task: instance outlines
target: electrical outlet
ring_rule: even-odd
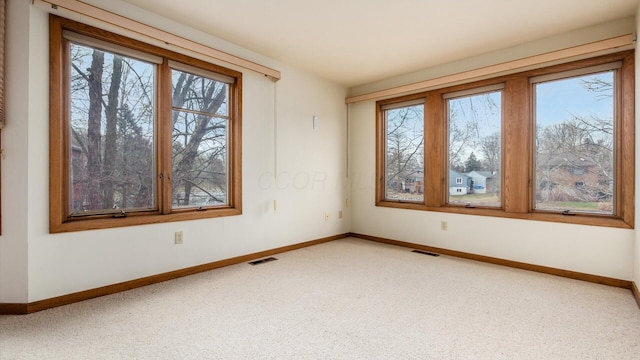
[[[448,225],[447,221],[441,221],[441,230],[443,231],[447,231],[448,229]]]
[[[176,231],[175,234],[175,244],[183,244],[183,232],[181,231]]]
[[[329,221],[330,215],[328,212],[325,212],[325,221]]]

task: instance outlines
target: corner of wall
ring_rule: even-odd
[[[27,163],[27,118],[29,113],[28,100],[28,68],[29,36],[31,1],[7,1],[6,20],[5,86],[12,91],[6,91],[6,125],[2,132],[4,149],[6,156],[2,161],[2,168],[12,170],[2,172],[2,209],[3,233],[0,239],[0,303],[26,303],[28,299],[28,281],[27,204],[27,187],[24,180],[28,178]]]
[[[635,237],[635,249],[633,279],[637,287],[640,283],[640,235],[637,229],[638,224],[640,224],[640,213],[638,210],[640,207],[640,198],[637,193],[640,189],[640,140],[636,135],[636,148],[635,152],[636,156],[635,177],[635,189],[636,193],[635,200],[635,222],[636,226]],[[640,71],[637,59],[636,62],[635,77],[636,95],[635,99],[636,117],[636,134],[640,126],[640,114],[637,109],[640,109],[640,88]],[[640,3],[636,12],[636,33],[640,32]],[[635,48],[636,58],[640,55],[640,49]],[[637,297],[639,304],[640,306],[640,298]]]
[[[0,305],[16,306],[163,273],[299,243],[304,240],[330,237],[350,231],[351,218],[345,208],[346,184],[346,114],[344,102],[346,87],[315,76],[303,70],[236,46],[215,37],[142,11],[121,0],[110,2],[108,6],[120,9],[118,13],[151,20],[149,25],[174,31],[185,37],[250,60],[276,64],[285,76],[275,86],[264,76],[246,70],[243,83],[243,214],[239,216],[93,231],[53,234],[48,233],[48,40],[48,11],[27,1],[8,1],[7,88],[12,90],[7,95],[7,127],[3,130],[5,154],[2,177],[4,210],[3,217],[4,228],[0,243]],[[184,231],[185,243],[176,248],[172,236],[176,230]],[[316,131],[311,127],[313,114],[320,118],[320,126]],[[264,184],[263,174],[269,174],[277,163],[277,171]],[[278,200],[277,212],[273,206],[274,199]],[[346,216],[340,220],[340,209]],[[174,30],[166,24],[177,25]],[[153,258],[145,255],[154,252]],[[97,0],[86,1],[97,4]]]

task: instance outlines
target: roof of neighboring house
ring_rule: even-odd
[[[537,159],[538,164],[543,164],[547,166],[560,167],[558,166],[581,167],[587,167],[596,166],[597,164],[593,159],[587,156],[582,156],[581,154],[565,153],[555,154],[538,154]]]
[[[424,178],[424,174],[422,170],[417,170],[413,172],[406,175],[406,179],[412,178],[417,179],[422,179]]]
[[[466,175],[453,170],[449,170],[449,186],[452,187],[457,187],[468,186],[468,180],[470,177]],[[464,179],[462,184],[457,184],[455,180],[457,179],[455,178],[460,178]]]
[[[464,174],[468,175],[466,176],[473,177],[478,175],[487,178],[492,178],[495,174],[489,171],[472,171]]]
[[[469,178],[469,176],[459,172],[453,170],[449,170],[449,178],[457,178],[455,177]]]

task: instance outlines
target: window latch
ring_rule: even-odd
[[[567,216],[575,216],[576,214],[571,212],[571,210],[564,210],[562,213],[562,215]]]
[[[117,213],[113,215],[113,218],[122,218],[127,217],[127,215],[125,211],[123,210],[119,213]]]

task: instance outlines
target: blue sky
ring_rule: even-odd
[[[613,72],[600,73],[602,74],[584,76],[580,77],[553,81],[542,83],[536,85],[536,123],[542,125],[548,125],[562,122],[571,118],[571,114],[578,116],[589,116],[596,113],[600,118],[613,118],[613,96],[602,96],[607,93],[597,93],[592,91],[588,91],[584,85],[582,80],[597,78],[604,81],[613,82]],[[613,95],[610,90],[607,95]]]

